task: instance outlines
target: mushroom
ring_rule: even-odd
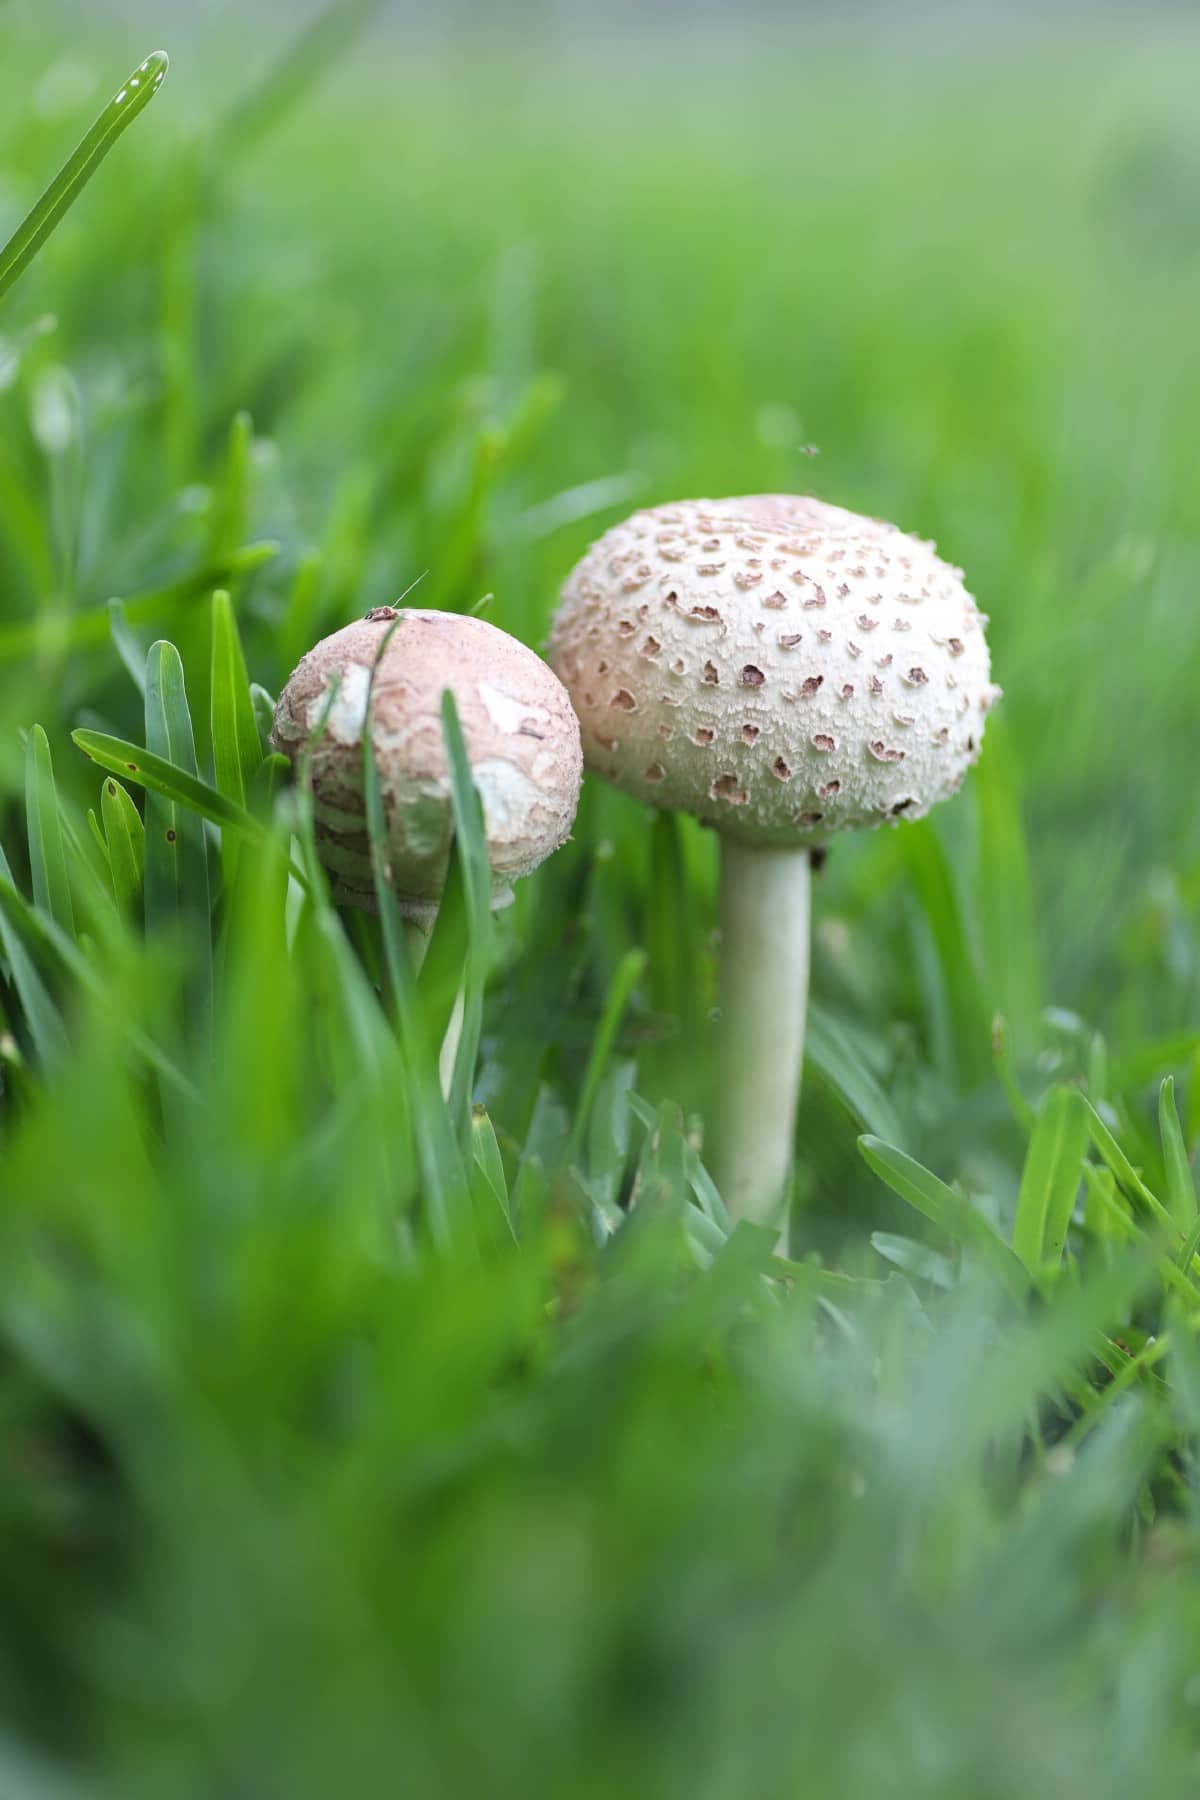
[[[375,904],[363,787],[362,734],[369,694],[387,837],[388,867],[401,912],[425,936],[432,929],[449,862],[453,826],[450,783],[440,713],[443,691],[452,691],[482,808],[496,908],[510,901],[513,881],[530,872],[567,839],[578,803],[582,766],[579,726],[560,681],[536,654],[503,631],[473,616],[383,606],[322,640],[302,659],[278,698],[271,735],[274,746],[293,760],[326,716],[312,749],[313,810],[318,854],[331,876],[337,901],[372,912]]]
[[[957,571],[937,558],[932,545],[888,525],[808,497],[763,496],[673,503],[641,512],[603,535],[568,577],[549,652],[580,717],[586,766],[650,805],[687,811],[720,834],[721,1013],[720,1104],[715,1175],[731,1215],[783,1222],[803,1051],[809,955],[810,856],[840,831],[916,818],[957,789],[980,747],[984,716],[995,699],[981,615]]]

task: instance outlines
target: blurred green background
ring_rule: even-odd
[[[306,25],[287,8],[118,11],[0,5],[0,238],[15,224],[126,69],[161,39],[171,77],[0,311],[0,778],[8,859],[25,886],[22,731],[40,720],[79,827],[98,780],[67,734],[85,724],[141,741],[141,699],[109,635],[107,600],[122,597],[138,651],[163,634],[181,647],[205,769],[210,589],[233,587],[251,677],[273,693],[313,639],[420,580],[420,604],[469,609],[540,645],[564,574],[592,537],[636,505],[678,496],[806,490],[934,537],[985,608],[1002,702],[965,793],[930,821],[837,845],[817,887],[813,1042],[798,1139],[796,1253],[822,1252],[873,1283],[888,1271],[866,1233],[917,1229],[859,1160],[856,1133],[878,1131],[1010,1220],[1025,1149],[993,1059],[993,1019],[1024,1095],[1079,1079],[1156,1182],[1155,1085],[1174,1071],[1188,1146],[1200,1129],[1200,812],[1196,799],[1200,618],[1200,22],[1189,8],[681,11],[450,10],[435,21],[349,3]],[[1123,1413],[1073,1483],[1023,1435],[1064,1355],[1109,1315],[1076,1294],[1001,1355],[990,1299],[926,1262],[901,1297],[781,1316],[730,1281],[695,1295],[649,1229],[589,1298],[574,1342],[546,1342],[544,1283],[588,1289],[591,1253],[560,1219],[526,1262],[392,1279],[372,1237],[377,1177],[366,1135],[348,1164],[303,1085],[307,1000],[279,1002],[237,970],[244,1027],[209,1112],[162,1138],[145,1123],[112,1019],[80,1013],[73,1060],[5,1137],[4,1418],[21,1432],[10,1492],[0,1793],[288,1794],[1178,1795],[1195,1775],[1197,1613],[1187,1459],[1195,1370]],[[508,1165],[555,1166],[613,972],[631,944],[650,953],[617,1049],[628,1079],[703,1127],[714,1009],[711,843],[589,784],[575,838],[503,918],[479,1081]],[[152,1026],[161,1009],[155,964],[115,971],[119,1006]],[[1156,1328],[1121,1289],[1134,1343]],[[1126,1553],[1165,1515],[1147,1567]]]

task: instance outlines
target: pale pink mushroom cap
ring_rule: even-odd
[[[579,727],[567,695],[553,672],[535,653],[500,629],[476,617],[430,611],[380,608],[319,642],[293,672],[277,703],[271,741],[293,759],[328,712],[312,753],[312,781],[318,853],[333,877],[337,898],[369,910],[375,907],[363,793],[362,735],[372,666],[390,629],[376,675],[372,700],[373,737],[387,827],[390,880],[406,915],[426,924],[432,919],[444,883],[452,835],[450,787],[441,716],[442,694],[452,691],[483,812],[496,906],[510,899],[512,881],[530,872],[567,839],[577,808],[582,769]]]

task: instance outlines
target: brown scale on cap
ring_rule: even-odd
[[[427,925],[436,910],[448,863],[452,829],[450,790],[441,720],[442,693],[452,691],[483,810],[496,906],[506,903],[514,880],[530,872],[567,839],[576,812],[582,769],[579,727],[566,691],[551,669],[529,648],[480,618],[431,611],[379,608],[316,644],[294,671],[278,700],[272,731],[273,746],[294,760],[326,714],[312,751],[312,782],[318,851],[341,901],[373,910],[375,902],[364,820],[362,736],[372,669],[379,657],[371,700],[373,735],[388,835],[387,854],[393,887],[405,915]],[[628,746],[606,733],[592,732],[595,749],[607,742],[615,759],[624,759]],[[596,667],[591,647],[579,667]]]
[[[679,502],[640,513],[605,534],[568,578],[549,653],[579,710],[586,761],[600,768],[599,742],[614,693],[628,694],[619,749],[602,763],[611,780],[654,805],[685,810],[747,844],[812,847],[843,829],[920,816],[955,789],[978,749],[979,733],[952,729],[967,711],[980,720],[995,697],[981,615],[956,570],[939,560],[930,545],[896,528],[811,498],[761,496],[721,501]],[[624,576],[649,567],[647,630],[661,650],[657,663],[680,674],[673,702],[678,729],[666,748],[659,734],[663,706],[651,666],[625,632]],[[881,672],[862,680],[863,633],[870,633],[870,663]],[[797,790],[822,801],[797,812]],[[595,671],[602,657],[611,665],[602,684]],[[753,716],[746,728],[747,691],[753,691]],[[762,626],[788,607],[776,630]],[[795,666],[800,643],[809,668]],[[782,630],[790,615],[803,627]]]

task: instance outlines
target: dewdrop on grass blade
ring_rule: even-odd
[[[586,765],[647,804],[692,813],[721,837],[720,917],[722,938],[720,1088],[716,1175],[730,1213],[778,1225],[783,1221],[803,1051],[809,957],[810,857],[840,831],[917,818],[957,789],[979,750],[985,715],[995,699],[981,614],[955,570],[901,529],[807,497],[759,496],[674,503],[641,512],[604,534],[569,576],[552,633],[551,658],[580,716]]]

